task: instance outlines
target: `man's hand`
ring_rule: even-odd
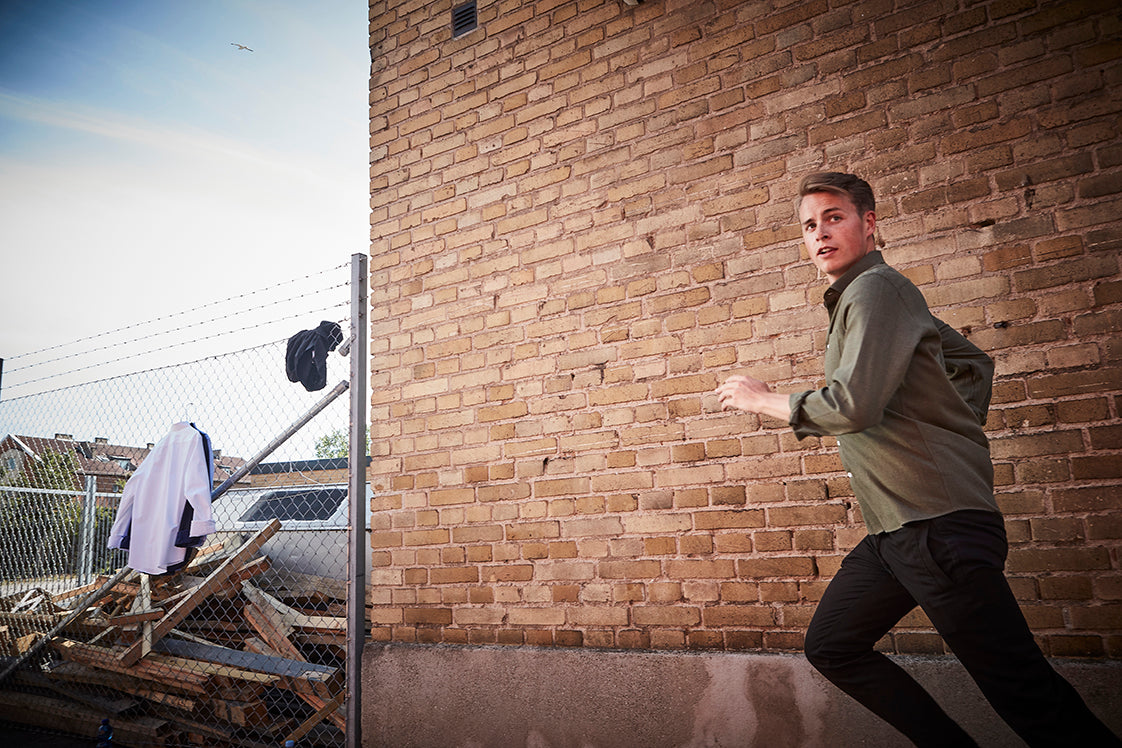
[[[785,421],[789,420],[790,414],[787,395],[776,393],[764,382],[747,376],[733,375],[715,390],[723,410],[734,409],[771,416]]]

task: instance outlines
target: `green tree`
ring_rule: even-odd
[[[349,457],[349,429],[338,429],[317,439],[314,446],[316,458],[323,459]],[[370,453],[370,442],[369,431],[366,430],[366,454]]]
[[[39,577],[62,573],[73,563],[72,552],[81,510],[77,462],[74,454],[49,451],[39,455],[38,459],[26,459],[22,468],[8,483],[12,488],[0,492],[0,561],[4,578]],[[19,491],[20,488],[56,491],[61,493],[43,493],[36,491]]]
[[[74,454],[48,451],[40,455],[38,459],[26,458],[22,469],[15,476],[10,485],[29,488],[56,490],[69,490],[79,488],[78,465]]]

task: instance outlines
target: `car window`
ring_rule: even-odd
[[[347,488],[302,488],[272,491],[259,498],[239,519],[244,522],[267,521],[275,518],[281,520],[326,520],[333,515],[347,496]]]

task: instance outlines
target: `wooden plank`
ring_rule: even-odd
[[[208,712],[216,718],[237,726],[270,732],[275,728],[274,719],[269,713],[265,704],[262,700],[242,701],[227,699],[211,699],[200,705],[199,714]]]
[[[126,581],[118,583],[112,587],[109,593],[119,599],[123,598],[128,600],[131,606],[132,602],[140,592],[140,582]],[[136,574],[139,575],[138,571]]]
[[[153,653],[134,666],[124,666],[117,660],[117,651],[59,640],[52,644],[67,660],[137,678],[179,693],[246,699],[254,697],[264,687],[272,685],[287,686],[279,676],[202,661],[181,658]]]
[[[339,693],[334,696],[313,692],[307,683],[297,682],[293,684],[292,690],[299,697],[318,711],[327,711],[321,720],[325,718],[331,721],[340,731],[346,732],[346,724],[344,715],[337,708],[327,710],[325,705],[337,700],[343,699]]]
[[[224,542],[218,541],[202,547],[198,548],[196,556],[188,566],[188,571],[192,566],[201,565],[201,562],[205,561],[207,556],[221,552],[226,546]]]
[[[245,639],[244,644],[244,651],[251,652],[258,654],[275,656],[278,654],[263,641],[255,637],[250,636]]]
[[[201,661],[162,655],[153,653],[135,666],[123,666],[118,662],[115,651],[105,652],[103,648],[90,647],[68,641],[69,646],[58,645],[59,650],[69,661],[100,668],[177,693],[245,700],[257,698],[266,686],[282,685],[278,676]]]
[[[191,595],[178,602],[167,612],[163,618],[152,626],[152,642],[158,641],[178,624],[214,590],[222,586],[228,577],[249,561],[262,545],[281,528],[280,520],[275,519],[255,534],[232,555],[226,558]],[[143,655],[144,641],[138,641],[127,648],[118,658],[123,665],[135,665]]]
[[[164,640],[158,645],[158,649],[173,648],[174,654],[189,658],[182,661],[195,663],[197,667],[220,668],[226,666],[260,673],[262,678],[271,678],[274,686],[293,692],[308,702],[305,696],[312,696],[322,700],[329,700],[340,690],[346,687],[342,671],[338,668],[310,663],[249,651],[235,650],[223,647],[203,647],[173,640]]]
[[[263,640],[279,654],[290,659],[306,660],[292,640],[293,628],[285,619],[283,614],[269,603],[273,599],[247,582],[242,584],[243,592],[249,601],[242,614]]]
[[[22,655],[26,654],[36,649],[38,642],[44,638],[44,634],[38,632],[34,632],[17,638],[15,644],[17,654]]]
[[[285,740],[298,741],[314,728],[318,724],[331,715],[337,713],[337,710],[343,705],[345,698],[342,692],[333,699],[323,704],[315,714],[299,726],[285,738]],[[345,732],[345,722],[341,729]]]
[[[286,625],[305,631],[315,631],[324,632],[341,631],[345,633],[347,621],[345,617],[310,615],[304,613],[259,590],[253,593],[247,593],[254,601],[267,604],[280,613],[284,620]],[[243,584],[243,593],[249,585]]]
[[[276,593],[289,593],[285,596],[295,598],[320,596],[345,601],[347,594],[347,581],[307,574],[286,570],[282,570],[274,574],[268,586],[269,591]]]
[[[304,656],[288,636],[283,625],[275,611],[268,611],[253,603],[248,603],[243,611],[243,615],[247,621],[274,654],[294,660],[305,660]]]
[[[52,600],[56,603],[60,603],[88,593],[98,589],[103,584],[109,579],[103,575],[99,575],[94,582],[80,587],[72,588],[56,594],[52,596]]]
[[[174,629],[169,633],[174,637],[202,644],[215,645],[216,643],[203,638],[199,637],[178,629]]]
[[[43,613],[48,614],[59,612],[59,609],[53,604],[51,594],[41,588],[36,587],[26,591],[18,602],[11,608],[11,612]]]
[[[111,626],[122,626],[133,625],[144,622],[158,620],[163,617],[165,611],[161,609],[156,609],[143,612],[131,613],[119,616],[115,616],[107,619],[107,623]]]
[[[76,702],[110,715],[116,715],[134,708],[139,703],[137,699],[111,694],[107,695],[102,691],[96,693],[87,688],[77,687],[72,683],[65,683],[41,672],[22,670],[16,672],[12,677],[13,682],[30,687],[52,691],[64,699]]]
[[[240,589],[241,582],[251,579],[269,570],[270,564],[268,557],[262,556],[240,567],[233,573],[219,586],[211,592],[212,596],[233,592]],[[192,594],[205,580],[201,580],[198,584],[173,595],[160,602],[161,607],[167,608]]]
[[[62,613],[48,613],[0,612],[0,625],[12,626],[16,631],[32,631],[44,632],[57,628],[56,633],[63,630],[84,638],[94,636],[105,627],[105,623],[85,622],[76,619],[68,621],[69,616]]]
[[[141,574],[140,593],[133,602],[132,612],[144,612],[150,609],[152,596],[151,574]],[[146,655],[151,651],[153,638],[152,639],[153,623],[145,620],[141,625],[140,648],[140,657]]]
[[[242,613],[263,639],[277,653],[294,660],[305,661],[304,657],[291,640],[293,629],[282,609],[291,614],[291,609],[247,582],[243,586],[243,592],[250,601]],[[310,723],[308,729],[328,718],[336,727],[345,732],[346,725],[344,716],[338,713],[338,703],[332,708],[325,707],[325,703],[341,702],[338,696],[333,699],[324,699],[308,682],[293,682],[293,689],[297,696],[319,711]]]
[[[75,662],[66,661],[53,665],[48,672],[48,678],[61,682],[83,684],[112,689],[122,693],[138,697],[157,704],[165,705],[189,712],[193,710],[199,702],[196,697],[174,693],[168,689],[154,689],[146,682],[134,676],[100,670]]]
[[[186,661],[197,662],[201,667],[209,664],[226,666],[240,670],[246,670],[273,676],[302,679],[326,685],[337,683],[340,675],[338,668],[282,657],[258,654],[219,646],[198,644],[169,638],[161,641],[157,646],[158,651]]]
[[[329,647],[340,652],[345,653],[347,642],[346,632],[339,632],[323,633],[322,632],[299,632],[296,637],[297,641],[302,644],[308,646],[318,646]],[[342,657],[343,653],[338,655]]]
[[[103,631],[87,641],[88,644],[98,644],[102,639],[106,639],[115,636],[119,631],[117,627],[113,626],[109,626]]]

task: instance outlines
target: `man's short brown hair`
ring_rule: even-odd
[[[855,175],[841,172],[817,172],[806,175],[801,181],[799,191],[799,205],[806,195],[819,192],[830,192],[848,197],[862,216],[867,212],[871,211],[875,212],[875,198],[871,187],[866,181]]]

